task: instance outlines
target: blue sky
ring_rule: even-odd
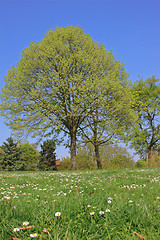
[[[21,52],[24,48],[29,46],[31,42],[40,41],[49,30],[55,28],[55,26],[64,27],[68,25],[78,25],[84,29],[84,32],[89,34],[93,39],[99,43],[103,43],[108,50],[112,50],[115,57],[125,64],[125,69],[129,75],[129,79],[133,82],[137,80],[139,75],[145,79],[154,75],[160,79],[160,0],[0,0],[0,29],[1,33],[0,42],[0,92],[4,85],[4,76],[7,75],[8,69],[20,59]],[[10,136],[11,132],[4,124],[4,119],[0,116],[0,145]],[[67,152],[63,147],[57,149],[57,157],[66,156]]]

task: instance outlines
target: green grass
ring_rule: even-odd
[[[136,169],[115,170],[74,171],[62,172],[1,172],[0,177],[0,240],[8,240],[12,236],[25,240],[31,239],[30,234],[37,233],[38,235],[37,239],[74,240],[86,239],[87,240],[113,239],[117,240],[122,239],[141,239],[134,232],[141,234],[145,239],[160,240],[160,169],[158,168],[140,170]],[[23,227],[23,221],[28,221],[30,226],[35,226],[35,228],[24,231],[14,232],[13,229]],[[55,216],[55,212],[62,212],[60,217]],[[47,234],[42,230],[47,228]],[[105,213],[100,215],[100,210]],[[107,208],[111,212],[105,212]],[[93,211],[95,215],[89,215]],[[111,197],[111,203],[108,202]]]

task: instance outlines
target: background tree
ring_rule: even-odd
[[[144,168],[148,166],[148,164],[146,160],[147,159],[140,159],[135,163],[135,167],[140,168]]]
[[[138,116],[138,120],[126,138],[126,139],[130,141],[131,146],[135,149],[137,153],[141,155],[141,157],[145,158],[147,154],[148,166],[150,167],[152,166],[151,159],[151,151],[155,149],[156,149],[159,144],[160,140],[160,123],[159,125],[160,119],[160,89],[159,80],[154,77],[150,78],[148,78],[145,82],[141,79],[139,80],[132,86],[133,100],[132,106],[134,110],[136,115]]]
[[[106,144],[103,146],[101,146],[100,150],[102,162],[102,166],[104,169],[111,168],[130,168],[135,166],[135,163],[133,159],[125,147],[119,146],[116,144]]]
[[[19,145],[18,146],[20,150],[20,160],[22,164],[23,162],[24,170],[36,170],[37,168],[37,164],[39,160],[39,153],[35,146],[33,144],[29,144],[28,142],[26,143],[22,143]]]
[[[76,147],[77,135],[83,122],[86,118],[96,99],[103,97],[100,93],[104,91],[104,87],[107,86],[107,82],[114,80],[109,74],[108,69],[114,68],[114,58],[112,52],[106,52],[104,45],[99,45],[90,38],[88,34],[84,34],[83,30],[79,27],[68,26],[64,28],[56,28],[54,33],[51,29],[40,42],[31,43],[31,45],[22,52],[21,60],[9,70],[8,74],[5,79],[6,83],[1,95],[0,114],[6,118],[6,123],[15,133],[23,135],[29,133],[33,136],[43,136],[46,134],[55,135],[60,133],[69,136],[71,157],[71,169],[76,169]],[[97,91],[94,89],[100,89]]]
[[[40,152],[40,160],[38,164],[38,168],[41,170],[57,170],[56,163],[56,155],[55,150],[56,148],[54,140],[50,139],[51,140],[47,140],[42,143],[44,144],[41,144],[41,148],[42,150]]]
[[[4,152],[0,146],[0,167],[2,167],[2,163],[4,158]]]
[[[71,159],[68,155],[67,157],[64,157],[62,158],[60,166],[57,166],[57,170],[59,171],[66,170],[70,170],[71,163]]]
[[[105,144],[102,146],[100,146],[99,150],[102,166],[102,168],[106,169],[111,168],[109,169],[118,168],[131,168],[135,167],[135,163],[133,159],[129,153],[126,148],[119,146],[115,144]],[[77,168],[78,170],[91,169],[95,169],[97,168],[95,156],[94,152],[94,148],[93,144],[89,143],[88,143],[84,146],[78,147],[77,154]],[[58,170],[68,170],[69,168],[71,159],[68,157],[64,158],[63,157],[61,164],[58,168]]]
[[[94,147],[91,143],[87,143],[86,145],[82,147],[83,146],[78,146],[77,153],[77,168],[78,170],[89,169],[97,169],[97,167],[94,151]]]
[[[96,99],[95,103],[90,110],[88,116],[84,122],[84,126],[82,129],[82,136],[84,143],[92,143],[94,147],[95,154],[95,158],[97,163],[98,168],[101,169],[102,165],[100,158],[99,147],[107,143],[108,144],[116,140],[119,135],[123,135],[130,123],[135,120],[133,112],[131,108],[131,100],[130,95],[129,86],[127,82],[127,75],[124,69],[124,66],[120,62],[113,59],[110,68],[108,65],[108,77],[113,80],[106,81],[105,91],[100,93],[103,97]]]
[[[160,167],[160,156],[158,152],[159,151],[154,150],[151,154],[151,159],[152,167]]]
[[[160,155],[158,151],[156,150],[152,150],[151,153],[151,159],[152,167],[160,167]],[[148,167],[148,162],[146,158],[141,158],[143,159],[138,160],[135,165],[136,167],[145,168],[143,167]]]
[[[11,137],[7,139],[7,142],[4,142],[2,146],[1,147],[4,153],[5,154],[1,154],[1,164],[3,169],[7,171],[11,171],[24,170],[24,164],[21,162],[20,157],[20,153],[21,153],[19,148],[17,147],[18,143],[14,142],[13,138]]]

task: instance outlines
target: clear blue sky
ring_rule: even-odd
[[[1,33],[0,42],[0,92],[4,85],[4,76],[7,75],[8,69],[19,60],[22,49],[29,46],[31,42],[38,41],[42,39],[49,29],[53,29],[57,26],[61,27],[69,25],[78,25],[82,27],[93,39],[99,43],[103,43],[108,50],[112,50],[116,58],[125,64],[125,69],[129,75],[129,79],[134,82],[139,76],[145,79],[154,75],[160,79],[160,0],[0,0],[0,29]],[[0,145],[10,136],[11,132],[4,124],[4,119],[0,116]],[[57,149],[57,153],[58,157],[65,156],[68,152],[62,147]]]

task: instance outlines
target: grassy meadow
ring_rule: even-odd
[[[52,240],[50,239],[61,240],[75,240],[116,239],[114,240],[123,239],[149,239],[156,240],[160,239],[160,168],[153,168],[149,169],[96,170],[89,171],[45,172],[0,172],[0,240],[7,240],[16,238],[25,240],[34,238]]]

